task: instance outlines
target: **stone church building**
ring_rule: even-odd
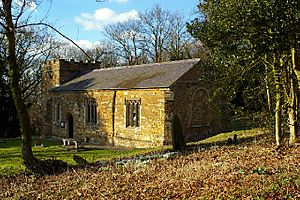
[[[42,130],[44,134],[64,138],[73,138],[77,140],[88,140],[98,144],[131,147],[155,147],[172,143],[172,117],[175,113],[179,116],[183,129],[185,138],[187,142],[199,140],[221,130],[222,123],[219,119],[215,119],[210,112],[209,101],[210,90],[199,84],[199,59],[194,59],[161,63],[149,64],[101,69],[97,69],[99,64],[68,61],[59,59],[43,63],[42,88],[42,100],[44,119]]]

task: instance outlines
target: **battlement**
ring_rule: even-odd
[[[89,60],[81,61],[83,60],[79,61],[75,61],[74,59],[67,60],[65,59],[61,59],[62,58],[58,59],[54,59],[50,61],[46,61],[42,64],[49,65],[60,63],[69,64],[84,65],[88,65],[93,64],[97,65],[98,64],[99,66],[100,62],[98,61],[93,61]]]
[[[100,67],[100,62],[90,61],[81,61],[77,62],[73,59],[69,60],[61,59],[55,59],[53,60],[44,62],[42,68],[42,72],[43,76],[42,80],[44,86],[48,85],[47,90],[60,85],[78,77]]]

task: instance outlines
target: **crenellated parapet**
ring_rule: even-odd
[[[73,64],[82,65],[97,64],[101,64],[99,63],[101,62],[88,60],[84,61],[76,61],[73,59],[68,60],[64,59],[60,59],[62,58],[58,59],[54,59],[49,61],[45,61],[44,64],[49,65],[58,63]]]
[[[100,63],[99,62],[91,61],[81,61],[77,62],[72,59],[71,60],[59,59],[55,59],[53,60],[44,62],[43,64],[42,71],[42,80],[43,88],[44,90],[48,90],[54,87],[56,87],[60,85],[78,77],[91,71],[100,67]]]

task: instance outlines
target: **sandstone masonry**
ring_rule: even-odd
[[[139,148],[153,147],[171,144],[172,140],[172,116],[177,113],[182,124],[187,142],[202,139],[222,129],[221,124],[210,109],[209,100],[210,90],[199,83],[199,59],[180,61],[146,65],[121,67],[108,69],[97,69],[99,63],[80,63],[62,60],[55,60],[44,63],[42,80],[43,94],[42,98],[44,121],[42,130],[44,134],[64,138],[73,138],[105,145],[112,145]]]

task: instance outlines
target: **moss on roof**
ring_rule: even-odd
[[[187,60],[175,61],[170,62],[149,64],[141,65],[110,68],[93,70],[93,71],[59,86],[53,89],[52,92],[69,91],[81,91],[88,90],[111,89],[127,89],[150,88],[165,88],[169,87],[178,79],[184,74],[196,65],[199,61],[199,59],[191,59]]]

